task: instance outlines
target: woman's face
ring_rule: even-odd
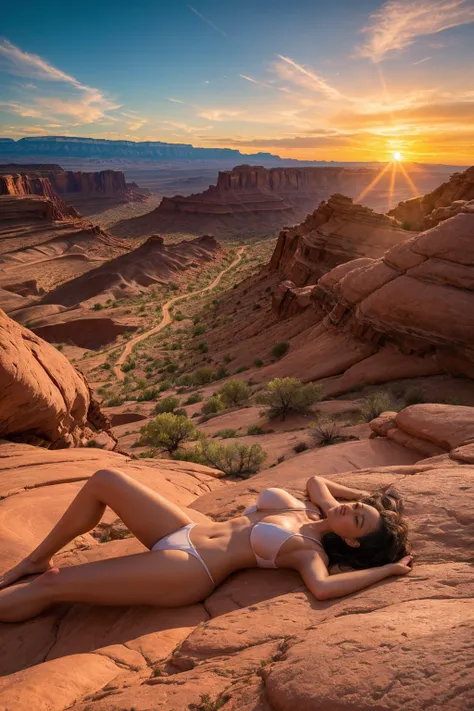
[[[348,544],[352,541],[356,543],[358,539],[376,530],[380,524],[381,517],[377,509],[370,505],[359,502],[343,504],[335,506],[328,510],[327,514],[327,518],[333,532],[345,539]]]

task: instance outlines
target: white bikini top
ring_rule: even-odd
[[[322,543],[318,539],[295,532],[290,531],[276,524],[268,522],[257,522],[252,528],[250,536],[250,541],[251,547],[259,567],[268,568],[278,568],[275,562],[278,554],[284,543],[290,538],[296,536],[311,540],[317,543],[323,548]],[[309,510],[303,503],[301,507],[289,508],[274,508],[275,511],[284,511]],[[243,515],[261,510],[257,501],[257,504],[249,507],[243,512]],[[275,489],[268,489],[261,493],[259,497],[259,502],[263,494],[267,493],[267,499],[269,494],[275,492]],[[256,548],[262,554],[261,556],[256,553]]]

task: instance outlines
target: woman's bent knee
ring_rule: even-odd
[[[105,468],[96,471],[89,479],[90,484],[94,486],[108,486],[108,487],[116,485],[119,481],[124,479],[126,475],[119,471],[111,468]]]

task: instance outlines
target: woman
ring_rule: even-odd
[[[374,494],[345,487],[316,476],[307,481],[307,490],[311,503],[306,505],[282,489],[267,489],[260,494],[257,503],[238,517],[222,522],[193,523],[192,519],[176,505],[119,471],[104,468],[92,475],[48,536],[30,555],[0,578],[0,621],[20,621],[31,618],[55,603],[72,602],[102,605],[148,605],[174,607],[192,604],[204,599],[235,570],[252,567],[292,568],[299,572],[308,588],[319,601],[335,598],[360,590],[389,576],[409,573],[412,557],[407,555],[407,527],[402,517],[402,506],[397,493],[388,490]],[[113,509],[130,531],[151,551],[60,569],[53,567],[51,557],[76,537],[91,530],[99,523],[107,505]],[[328,567],[335,563],[361,569],[329,576]],[[43,573],[33,581],[10,586],[22,576]],[[335,497],[359,501],[340,505]]]

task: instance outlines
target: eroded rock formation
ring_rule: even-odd
[[[455,173],[451,176],[450,180],[444,183],[426,195],[402,202],[389,213],[411,230],[420,230],[430,228],[462,211],[467,202],[474,200],[474,165],[463,172]]]
[[[0,438],[26,442],[56,449],[85,445],[100,430],[109,430],[107,419],[101,415],[84,378],[60,352],[27,329],[12,320],[0,309]],[[110,447],[116,446],[112,437],[106,436]]]
[[[214,232],[220,236],[236,232],[250,236],[266,234],[279,230],[286,224],[293,224],[300,220],[322,200],[328,198],[331,193],[343,191],[347,195],[357,196],[372,180],[377,171],[367,168],[264,168],[260,166],[241,165],[227,171],[219,171],[217,183],[202,193],[186,196],[165,197],[155,210],[143,216],[118,223],[114,226],[114,231],[121,236],[147,235],[150,231],[189,231],[193,233]]]
[[[385,215],[377,213],[367,207],[353,203],[352,199],[339,194],[335,194],[323,203],[300,224],[281,232],[269,266],[271,271],[276,270],[299,287],[315,283],[324,274],[339,264],[361,257],[380,257],[389,248],[407,238],[407,233],[396,220]]]

